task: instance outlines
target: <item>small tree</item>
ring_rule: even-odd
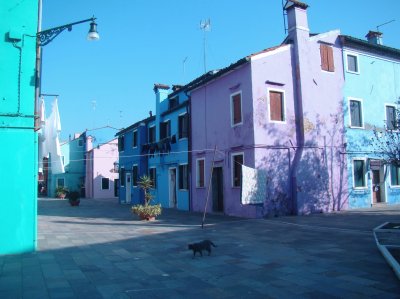
[[[144,205],[140,204],[134,205],[132,208],[132,212],[138,215],[143,219],[148,220],[154,219],[157,216],[161,214],[161,206],[160,204],[152,205],[150,204],[152,200],[154,197],[150,192],[150,190],[153,186],[153,182],[149,176],[145,175],[144,175],[139,178],[138,185],[144,192],[144,195],[145,201]]]
[[[148,206],[151,201],[154,197],[150,192],[150,190],[153,186],[153,182],[149,176],[145,175],[144,175],[140,177],[138,181],[138,186],[143,190],[144,194],[145,202],[145,206]]]
[[[377,128],[375,127],[373,131],[374,135],[371,140],[371,144],[374,149],[374,153],[380,157],[384,162],[384,163],[400,167],[400,122],[399,124],[400,117],[400,113],[399,109],[393,109],[390,113],[387,113],[388,119],[384,127],[382,128]]]

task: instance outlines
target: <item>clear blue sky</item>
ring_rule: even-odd
[[[112,0],[43,0],[42,30],[89,18],[94,14],[97,19],[100,40],[92,43],[86,40],[89,23],[74,26],[71,32],[65,31],[43,49],[42,93],[59,94],[59,107],[62,125],[61,139],[67,139],[69,134],[108,125],[119,128],[125,127],[148,116],[150,110],[155,111],[154,83],[175,84],[185,84],[204,73],[203,56],[203,33],[199,27],[199,21],[210,18],[212,30],[207,33],[207,70],[225,67],[249,54],[281,43],[285,36],[281,0]],[[380,28],[384,34],[383,39],[385,45],[400,48],[400,0],[334,0],[309,0],[308,18],[311,32],[317,33],[338,29],[344,34],[363,39],[369,29],[375,30],[377,25],[396,19],[397,20]],[[105,142],[111,139],[116,131],[110,130],[91,131],[96,137],[98,142]],[[52,98],[46,98],[46,109],[49,114]]]

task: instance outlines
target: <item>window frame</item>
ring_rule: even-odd
[[[139,168],[137,164],[133,164],[132,167],[132,179],[131,177],[132,182],[132,186],[133,188],[137,188],[138,187],[139,173]],[[136,177],[135,175],[134,168],[136,168]]]
[[[56,181],[56,188],[61,187],[66,187],[65,184],[65,178],[63,177],[59,177],[61,178],[57,178]],[[62,185],[58,183],[60,182],[58,181],[63,181],[63,184]]]
[[[125,167],[123,166],[121,167],[120,168],[120,173],[119,171],[120,181],[120,185],[121,187],[125,187],[126,173]]]
[[[349,52],[350,53],[346,53],[346,57],[345,61],[346,65],[346,72],[354,74],[360,74],[360,68],[359,59],[359,55],[355,53]],[[354,71],[349,69],[348,56],[350,56],[355,57],[356,61],[356,67],[357,71]]]
[[[231,154],[231,187],[234,188],[241,188],[242,184],[242,170],[241,166],[244,165],[244,152],[236,152]],[[236,166],[235,156],[242,156],[242,163],[240,166],[240,170],[239,185],[235,185],[236,179],[236,170],[235,172]]]
[[[353,189],[359,190],[363,190],[368,189],[368,185],[367,174],[368,173],[367,168],[367,158],[363,157],[356,157],[352,159],[352,173],[353,185]],[[364,185],[362,186],[356,186],[355,164],[355,163],[355,161],[362,161],[364,166],[363,172],[363,181]]]
[[[320,50],[321,66],[321,70],[325,72],[332,73],[336,72],[335,71],[335,65],[334,56],[333,45],[328,44],[324,43],[320,43]],[[327,61],[326,59],[327,65],[325,69],[324,60],[324,54],[328,55],[327,56]]]
[[[385,114],[385,121],[386,127],[388,130],[397,131],[399,130],[399,127],[395,125],[393,128],[389,129],[387,125],[388,121],[387,123],[388,119],[387,108],[390,107],[394,109],[394,121],[398,126],[397,114],[397,112],[396,114],[398,108],[397,105],[388,103],[384,105],[385,109],[384,108]]]
[[[349,127],[351,128],[360,129],[364,129],[364,123],[363,100],[358,98],[348,97],[348,103],[349,121]],[[361,126],[356,126],[352,124],[351,106],[351,102],[354,101],[356,101],[360,103],[361,109],[360,108],[361,118]]]
[[[181,140],[188,139],[189,135],[189,114],[186,112],[185,112],[178,115],[178,139]],[[186,135],[183,134],[183,129],[181,125],[181,119],[183,119],[183,122],[186,122]]]
[[[150,178],[153,182],[153,185],[151,189],[157,189],[157,167],[153,166],[155,167],[149,167],[148,172],[148,174]],[[154,175],[153,173],[154,171]]]
[[[178,183],[178,189],[181,190],[185,191],[189,189],[189,172],[188,163],[183,163],[185,164],[179,164],[178,167],[178,176],[179,174]],[[186,179],[183,177],[184,171],[185,168],[186,170]],[[183,170],[181,173],[181,169]]]
[[[204,157],[202,158],[197,158],[196,161],[196,188],[205,188],[205,159]],[[203,177],[202,183],[204,184],[199,184],[201,183],[200,176],[200,171],[199,162],[201,161],[203,162],[203,166],[202,179]]]
[[[149,126],[148,131],[148,143],[152,143],[156,142],[156,137],[157,139],[156,132],[156,126],[155,124],[151,126]],[[153,135],[154,138],[151,141],[150,139],[151,135],[150,132],[152,131],[154,132]]]
[[[102,177],[101,180],[102,178],[101,185],[101,190],[110,190],[110,178],[106,177]],[[105,180],[105,178],[108,182],[108,188],[103,188],[103,180]]]
[[[138,146],[138,130],[136,129],[132,131],[132,148],[137,148]]]
[[[242,92],[241,90],[234,93],[230,94],[230,107],[231,123],[231,127],[235,127],[243,124],[243,112],[242,108],[243,108],[242,102],[243,96],[242,97]],[[238,95],[240,95],[240,121],[236,123],[234,122],[235,120],[234,118],[235,114],[234,114],[235,112],[234,107],[235,109],[234,102],[234,97]]]
[[[391,164],[389,165],[390,169],[390,186],[393,188],[400,188],[400,166],[396,166],[396,165]],[[393,167],[396,167],[397,169],[397,184],[393,184],[393,177],[392,173]]]
[[[286,114],[286,99],[285,90],[281,89],[271,88],[267,88],[267,94],[268,102],[267,100],[268,110],[268,119],[270,123],[285,124],[286,124],[287,117]],[[282,116],[283,120],[279,121],[280,120],[272,120],[271,117],[271,92],[276,93],[280,93],[282,96],[282,106],[281,108],[282,112]]]
[[[171,136],[171,120],[169,119],[165,120],[160,122],[159,140],[164,140],[162,139],[170,138]],[[166,131],[165,136],[162,136],[164,128],[164,127],[167,123],[168,124],[167,129],[167,133]]]

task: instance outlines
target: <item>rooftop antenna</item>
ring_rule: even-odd
[[[287,12],[285,8],[285,1],[287,0],[282,0],[282,4],[283,16],[284,32],[285,36],[286,35],[288,31],[286,23]]]
[[[203,30],[204,34],[203,36],[204,58],[204,72],[205,74],[207,70],[206,65],[206,32],[212,31],[211,30],[211,22],[209,17],[207,20],[204,20],[200,21],[200,29]]]
[[[183,78],[182,82],[185,82],[185,64],[188,58],[187,56],[186,56],[183,61]]]
[[[394,22],[395,20],[394,18],[393,20],[386,22],[377,26],[376,25],[377,32],[380,32],[379,27],[381,27],[390,23]]]

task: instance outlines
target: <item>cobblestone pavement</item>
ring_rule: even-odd
[[[376,247],[372,229],[385,222],[400,222],[400,206],[383,207],[330,214],[250,220],[219,215],[207,215],[205,227],[201,228],[202,214],[164,209],[162,214],[155,222],[142,222],[130,213],[130,206],[118,205],[116,200],[99,200],[83,199],[80,207],[70,207],[67,201],[55,199],[39,199],[38,215],[38,250],[34,253],[0,256],[0,298],[91,298],[291,298],[400,298],[400,283]],[[192,254],[187,248],[188,243],[207,239],[212,240],[218,247],[214,248],[211,256],[192,258]]]

